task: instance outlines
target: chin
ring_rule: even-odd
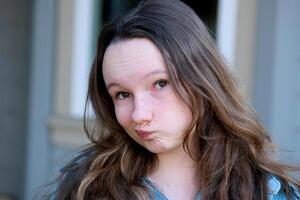
[[[142,146],[150,152],[156,154],[163,154],[171,151],[173,150],[162,146],[144,146],[146,145]]]
[[[150,145],[152,146],[146,145],[141,144],[142,146],[150,152],[155,154],[162,153],[166,151],[166,149],[158,146],[152,145],[154,146]]]

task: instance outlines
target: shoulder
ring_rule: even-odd
[[[58,178],[57,187],[55,194],[57,200],[58,199],[72,199],[73,195],[75,195],[76,192],[82,180],[86,174],[89,168],[91,162],[96,154],[96,152],[95,147],[92,146],[85,149],[80,152],[70,161],[62,168],[60,170],[60,174]]]
[[[283,189],[282,183],[281,183],[280,179],[275,176],[272,175],[268,177],[268,200],[285,200],[287,199],[287,195],[285,193]],[[290,197],[291,200],[300,200],[300,192],[298,188],[292,184],[289,184],[289,188],[291,196]]]

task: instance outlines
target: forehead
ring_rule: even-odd
[[[150,40],[142,38],[137,38],[133,39],[130,39],[118,41],[109,45],[105,52],[103,60],[103,73],[104,79],[113,78],[117,76],[125,76],[130,77],[131,74],[138,75],[144,75],[153,71],[166,70],[166,66],[162,56],[158,48]]]

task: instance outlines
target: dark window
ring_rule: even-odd
[[[218,0],[209,0],[211,1],[203,0],[181,0],[185,3],[195,10],[194,11],[198,14],[198,15],[204,22],[209,29],[212,35],[215,36],[216,30],[217,12]],[[141,0],[103,0],[102,13],[102,22],[105,23],[115,17],[123,14],[128,10],[137,5]]]

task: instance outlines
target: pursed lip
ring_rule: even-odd
[[[135,130],[141,139],[148,139],[149,137],[153,132],[151,131],[139,130]]]

